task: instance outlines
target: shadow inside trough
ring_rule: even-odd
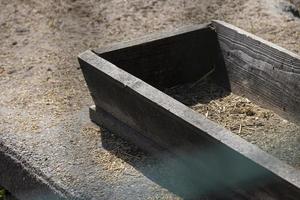
[[[219,42],[216,40],[214,44],[215,48],[215,54],[212,56],[214,61],[214,68],[212,71],[201,77],[197,80],[193,82],[185,82],[184,84],[176,85],[172,87],[165,88],[161,89],[167,94],[182,103],[189,107],[193,106],[199,103],[203,104],[207,104],[213,100],[219,99],[228,96],[231,92],[231,87],[230,82],[224,60],[224,56],[220,48]]]
[[[206,104],[214,100],[222,98],[227,96],[232,92],[226,87],[219,86],[217,81],[212,77],[208,77],[198,82],[199,81],[197,81],[193,83],[189,83],[174,87],[165,89],[164,92],[175,99],[184,104],[187,106],[193,106],[199,103],[204,104]]]

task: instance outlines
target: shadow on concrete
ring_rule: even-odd
[[[192,177],[196,174],[201,174],[200,172],[198,173],[194,172],[189,169],[181,162],[171,157],[167,156],[163,154],[154,156],[140,149],[135,145],[131,143],[116,135],[115,135],[104,129],[101,132],[102,146],[107,150],[126,162],[132,166],[137,170],[152,181],[173,193],[184,199],[208,199],[205,195],[201,194],[201,189]]]

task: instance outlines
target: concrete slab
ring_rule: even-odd
[[[0,149],[1,150],[0,159],[0,184],[7,188],[19,199],[138,199],[169,199],[180,198],[159,185],[172,188],[171,179],[161,178],[160,174],[166,174],[160,166],[159,161],[142,152],[134,146],[104,130],[100,133],[99,128],[89,121],[88,106],[86,108],[78,112],[58,120],[54,119],[51,113],[45,113],[44,119],[41,123],[47,123],[48,125],[39,124],[41,128],[34,134],[27,130],[20,130],[16,132],[11,131],[13,124],[5,123],[0,128],[2,133]],[[28,119],[28,112],[14,109],[8,109],[1,107],[0,112],[1,118],[12,119],[15,115],[20,119]]]

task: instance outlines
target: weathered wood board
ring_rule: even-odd
[[[227,24],[215,21],[212,25],[215,29],[207,25],[198,27],[200,31],[196,29],[176,32],[175,34],[166,34],[124,44],[101,50],[87,51],[79,55],[79,61],[88,86],[96,106],[90,109],[90,116],[93,121],[128,139],[144,149],[159,154],[173,155],[186,165],[195,176],[191,179],[197,183],[199,196],[206,195],[218,199],[299,199],[300,193],[300,172],[287,165],[225,129],[153,87],[161,88],[196,80],[215,68],[217,73],[225,69],[229,74],[232,66],[227,60],[217,60],[217,55],[220,59],[226,45],[221,40],[218,47],[219,27],[231,29]],[[236,89],[239,81],[253,78],[249,75],[241,76],[242,80],[238,80],[237,76],[224,74],[224,80],[229,81],[233,91],[242,92],[244,91]],[[241,53],[242,59],[249,58]],[[249,92],[249,95],[258,95],[253,92]],[[192,44],[191,52],[187,47]],[[286,108],[284,112],[290,112],[290,110]],[[251,68],[257,67],[261,65],[255,65]],[[183,42],[187,40],[187,46]]]
[[[212,25],[215,27],[220,48],[220,57],[224,62],[232,92],[241,95],[245,96],[256,103],[273,110],[284,117],[292,120],[297,123],[300,123],[300,56],[255,36],[229,24],[219,21],[213,21]]]

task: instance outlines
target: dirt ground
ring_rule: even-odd
[[[0,0],[0,83],[1,87],[0,94],[0,140],[2,134],[9,132],[18,134],[22,138],[22,132],[31,132],[23,137],[24,141],[38,133],[43,129],[64,120],[65,116],[93,104],[81,73],[79,69],[76,56],[81,52],[87,49],[99,47],[120,41],[132,39],[153,32],[171,30],[176,27],[207,22],[212,19],[219,19],[233,24],[296,53],[300,54],[300,19],[292,14],[288,8],[289,4],[283,0],[160,0],[64,0],[51,0],[47,1],[35,0]],[[107,168],[113,170],[123,170],[129,165],[117,156],[108,152],[91,151],[95,156],[107,164]],[[95,128],[91,128],[85,132],[91,138],[100,138],[102,132]],[[13,110],[14,114],[2,114],[6,109]],[[52,117],[49,121],[45,121],[45,116],[50,113]],[[294,0],[295,5],[298,0]]]

